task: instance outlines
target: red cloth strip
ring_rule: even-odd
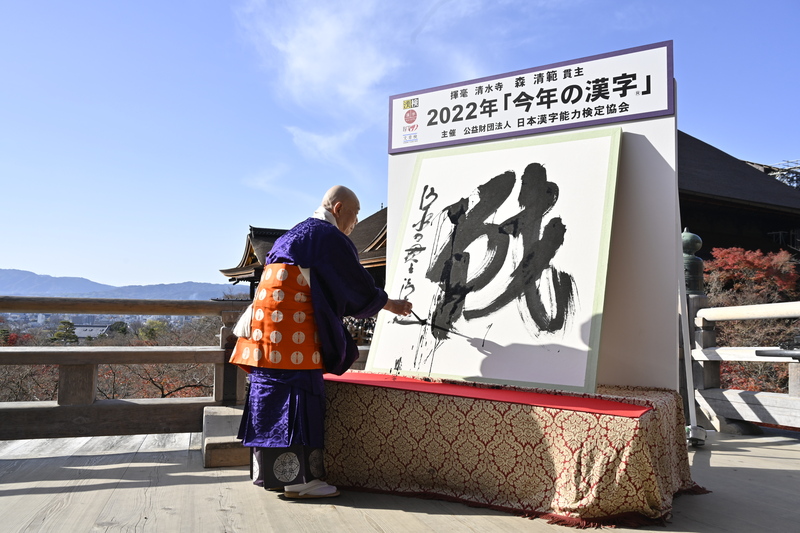
[[[595,398],[515,390],[503,388],[485,388],[466,385],[428,381],[396,375],[353,372],[349,372],[341,376],[325,373],[324,378],[329,381],[388,388],[428,393],[536,406],[566,410],[603,414],[632,418],[637,418],[652,409],[651,407],[631,404],[618,401]]]

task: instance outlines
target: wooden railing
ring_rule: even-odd
[[[734,320],[800,318],[800,302],[794,302],[730,307],[704,308],[705,297],[690,296],[690,316],[695,315],[695,346],[692,352],[692,358],[699,367],[695,375],[696,399],[703,412],[718,429],[726,420],[742,420],[748,422],[767,423],[800,428],[800,362],[792,357],[786,357],[787,352],[776,347],[717,347],[714,329],[716,322]],[[788,394],[721,389],[720,368],[722,361],[747,361],[788,363],[789,373],[789,385]],[[800,350],[796,354],[800,359]]]
[[[235,340],[230,330],[247,302],[232,300],[207,301],[50,298],[0,296],[0,313],[41,313],[204,316],[220,316],[221,322],[219,346],[75,347],[60,346],[32,347],[0,347],[0,365],[32,365],[47,364],[59,366],[58,401],[0,403],[0,440],[9,439],[154,433],[202,432],[203,409],[207,406],[241,403],[244,397],[244,373],[226,362]],[[102,400],[95,399],[98,364],[141,364],[206,363],[215,365],[213,396],[198,398]]]

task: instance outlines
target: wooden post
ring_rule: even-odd
[[[721,382],[720,373],[721,361],[702,361],[702,373],[701,388],[705,389],[720,388]],[[710,348],[716,346],[715,322],[703,320],[702,324],[696,331],[696,341],[700,348]]]
[[[682,237],[683,254],[685,281],[687,290],[687,311],[690,327],[695,328],[695,319],[699,310],[708,307],[708,297],[704,294],[703,277],[703,261],[694,254],[702,248],[702,239],[696,235],[684,230]],[[719,372],[720,368],[720,362],[707,362],[699,363],[692,360],[692,366],[695,389],[719,388],[720,380]],[[703,348],[711,347],[716,345],[714,323],[709,323],[700,328],[694,329],[694,335],[690,335],[696,344]]]
[[[790,362],[788,365],[789,379],[788,388],[788,392],[789,396],[800,397],[800,362]]]
[[[701,295],[688,295],[688,312],[690,323],[694,329],[694,335],[689,336],[693,343],[701,347],[715,346],[715,333],[712,325],[710,331],[695,327],[695,319],[699,310],[708,307],[708,297],[703,294]],[[695,389],[717,388],[719,381],[719,362],[707,362],[701,363],[693,360],[693,373]],[[713,382],[715,374],[717,385],[707,383],[707,375]],[[704,363],[714,363],[708,366]],[[714,369],[716,364],[716,373]]]
[[[689,338],[693,349],[696,344],[704,347],[709,345],[702,343],[713,339],[713,327],[711,331],[712,338],[701,337],[701,331],[695,328],[695,319],[699,310],[708,306],[708,299],[704,292],[703,277],[703,261],[694,254],[702,247],[702,239],[698,236],[689,232],[685,229],[681,236],[682,241],[684,272],[684,280],[686,288],[686,322],[680,326],[686,326],[689,330]],[[688,386],[695,390],[708,388],[705,383],[708,375],[714,376],[714,369],[693,360],[691,353],[685,355],[681,349],[682,365],[691,364],[693,383],[687,385],[685,366],[680,373],[680,392],[684,399],[684,406],[687,426],[689,422],[688,409],[695,407],[688,404]],[[718,363],[716,374],[718,380]]]
[[[96,395],[97,369],[97,365],[91,364],[81,364],[79,365],[59,365],[59,373],[58,392],[57,403],[64,406],[73,405],[90,405],[94,403]]]
[[[234,405],[244,402],[244,376],[242,371],[235,365],[226,362],[215,366],[215,376],[214,399],[225,405]],[[220,331],[220,348],[225,349],[225,361],[229,359],[238,338],[231,332],[241,312],[231,312],[227,311],[221,313],[223,325]]]

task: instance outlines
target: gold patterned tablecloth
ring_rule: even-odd
[[[637,418],[443,395],[342,382],[326,381],[328,408],[326,418],[326,465],[328,482],[341,487],[447,499],[514,512],[532,517],[544,516],[556,522],[573,525],[613,523],[636,525],[630,518],[663,519],[671,509],[673,496],[680,492],[703,492],[691,479],[685,437],[681,398],[676,391],[623,387],[598,387],[598,395],[580,394],[536,390],[550,394],[610,399],[652,408]]]

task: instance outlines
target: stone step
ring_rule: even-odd
[[[242,406],[227,407],[223,406],[210,406],[204,408],[203,417],[202,450],[204,467],[208,468],[219,467],[245,466],[250,464],[250,450],[242,445],[240,440],[236,438],[243,410]]]
[[[205,468],[236,466],[246,466],[250,464],[250,449],[242,446],[241,441],[236,438],[243,410],[243,405],[229,407],[225,406],[209,406],[204,408],[203,417],[202,450]],[[370,346],[359,346],[359,357],[350,368],[361,371],[365,368]]]

